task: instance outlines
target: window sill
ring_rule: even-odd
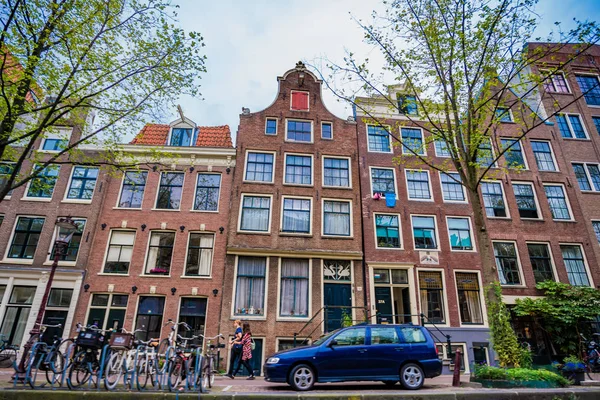
[[[322,188],[325,189],[337,189],[348,190],[352,190],[352,187],[340,186],[330,186],[322,185]]]
[[[75,267],[77,262],[75,261],[59,261],[58,264],[59,267],[63,266],[68,267]],[[45,262],[42,264],[45,266],[51,266],[53,263],[54,262],[49,260]]]
[[[112,276],[127,277],[131,275],[128,273],[109,273],[101,272],[96,274],[99,276]]]
[[[321,235],[321,239],[337,239],[348,240],[352,240],[355,238],[352,236],[346,236],[328,235]]]
[[[410,152],[402,152],[401,155],[404,156],[424,157],[427,157],[427,153],[423,154],[415,153],[417,154]]]
[[[242,183],[253,184],[273,185],[274,185],[274,182],[258,181],[243,180]]]
[[[551,91],[545,90],[545,93],[551,94],[556,95],[554,94],[565,95],[573,95],[573,93],[569,92],[565,92]]]
[[[33,259],[6,258],[4,258],[4,259],[0,261],[0,263],[5,264],[9,264],[28,265],[33,265],[34,261]]]
[[[71,199],[64,199],[60,202],[62,203],[77,204],[91,204],[92,202],[91,198],[90,200]]]
[[[269,230],[269,232],[257,231],[251,231],[237,230],[237,233],[240,234],[258,235],[269,235],[271,234]]]
[[[183,275],[178,278],[185,279],[212,279],[212,275],[208,276],[191,276]]]
[[[496,217],[486,216],[487,219],[496,220],[502,220],[509,221],[513,219],[510,217]]]
[[[411,201],[425,202],[429,202],[433,203],[434,201],[433,197],[432,199],[420,199],[410,198],[409,196],[408,200]]]
[[[5,196],[3,199],[3,201],[10,200],[12,196]]]
[[[521,217],[520,219],[524,221],[537,222],[544,222],[544,219],[542,218],[525,218]]]
[[[309,237],[313,237],[312,233],[306,233],[288,232],[281,232],[280,230],[279,234],[280,236],[295,237],[302,237],[306,238]]]
[[[286,138],[284,141],[284,142],[288,143],[305,144],[309,145],[314,144],[314,141],[300,141],[290,140]]]
[[[380,151],[368,150],[368,153],[373,153],[384,154],[388,154],[392,155],[394,154],[393,151]]]
[[[310,317],[289,317],[285,316],[287,317],[277,317],[276,320],[278,322],[305,322],[310,320]]]
[[[139,277],[142,278],[171,278],[171,276],[170,274],[166,275],[158,274],[140,274]]]
[[[451,252],[456,253],[477,253],[476,249],[466,250],[456,249],[452,249],[451,247]]]
[[[518,285],[502,284],[501,283],[501,287],[504,288],[510,288],[521,289],[525,289],[528,287],[525,285],[521,285],[523,284]]]
[[[247,314],[238,314],[240,315],[236,315],[230,316],[230,320],[233,321],[240,319],[249,320],[265,320],[266,322],[266,316],[255,316]]]
[[[142,210],[141,206],[140,208],[127,207],[114,207],[111,209],[116,210],[136,210],[140,211]]]
[[[481,323],[475,324],[474,322],[473,324],[467,323],[461,323],[458,325],[462,328],[474,328],[489,329],[489,327],[487,324]]]
[[[436,252],[440,252],[440,248],[420,248],[414,247],[414,251],[425,251],[425,252],[429,251]]]
[[[57,154],[64,150],[53,150],[41,149],[36,150],[41,153]]]
[[[219,210],[198,210],[192,209],[188,211],[190,212],[199,213],[211,213],[216,214],[214,213],[219,213]]]
[[[584,138],[566,138],[561,136],[563,140],[568,141],[586,141],[588,142],[592,140],[588,137]]]
[[[309,188],[314,187],[314,184],[305,184],[289,183],[283,182],[283,186],[290,187],[300,187]]]
[[[382,247],[376,246],[376,249],[379,250],[393,250],[397,251],[400,250],[404,250],[404,248],[402,247]]]
[[[539,170],[538,168],[538,172],[547,173],[559,173],[562,171],[558,170]]]
[[[591,108],[600,108],[600,105],[591,105],[586,103],[587,106]]]
[[[52,198],[42,198],[26,197],[22,197],[21,200],[24,201],[43,202],[51,202],[52,200]]]
[[[553,219],[554,222],[559,222],[572,223],[576,223],[577,221],[573,219],[568,220],[564,219]]]
[[[580,190],[582,194],[600,194],[600,191],[588,190]]]
[[[175,212],[179,212],[182,210],[178,209],[168,209],[154,208],[149,209],[152,211],[158,211]]]

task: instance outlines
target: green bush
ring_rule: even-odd
[[[569,382],[567,379],[553,372],[542,369],[533,370],[535,369],[517,368],[505,369],[496,367],[484,366],[476,366],[474,370],[474,375],[476,379],[497,380],[522,381],[545,381],[554,383],[562,387],[568,386]]]

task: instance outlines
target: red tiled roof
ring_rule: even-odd
[[[204,126],[198,127],[199,131],[197,140],[195,146],[200,147],[233,147],[231,137],[230,130],[228,125],[222,126]],[[150,145],[166,145],[170,127],[169,125],[161,124],[146,124],[129,144]]]

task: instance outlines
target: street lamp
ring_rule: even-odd
[[[54,244],[54,257],[50,273],[38,313],[33,327],[30,333],[30,337],[23,349],[23,353],[16,373],[19,379],[23,381],[26,370],[25,362],[28,354],[35,342],[36,335],[40,334],[40,329],[43,318],[56,269],[61,256],[65,255],[69,244],[75,232],[79,229],[71,217],[57,219],[56,225],[59,229]]]

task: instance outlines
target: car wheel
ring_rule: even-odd
[[[314,385],[315,381],[315,374],[312,369],[312,368],[305,364],[301,364],[294,367],[290,373],[289,382],[290,386],[295,390],[300,391],[307,391],[312,389]]]
[[[382,381],[386,386],[391,387],[395,386],[397,382],[398,381]]]
[[[416,390],[422,387],[424,383],[424,375],[423,371],[421,367],[415,363],[409,363],[402,366],[400,373],[400,381],[403,387],[410,390]]]

